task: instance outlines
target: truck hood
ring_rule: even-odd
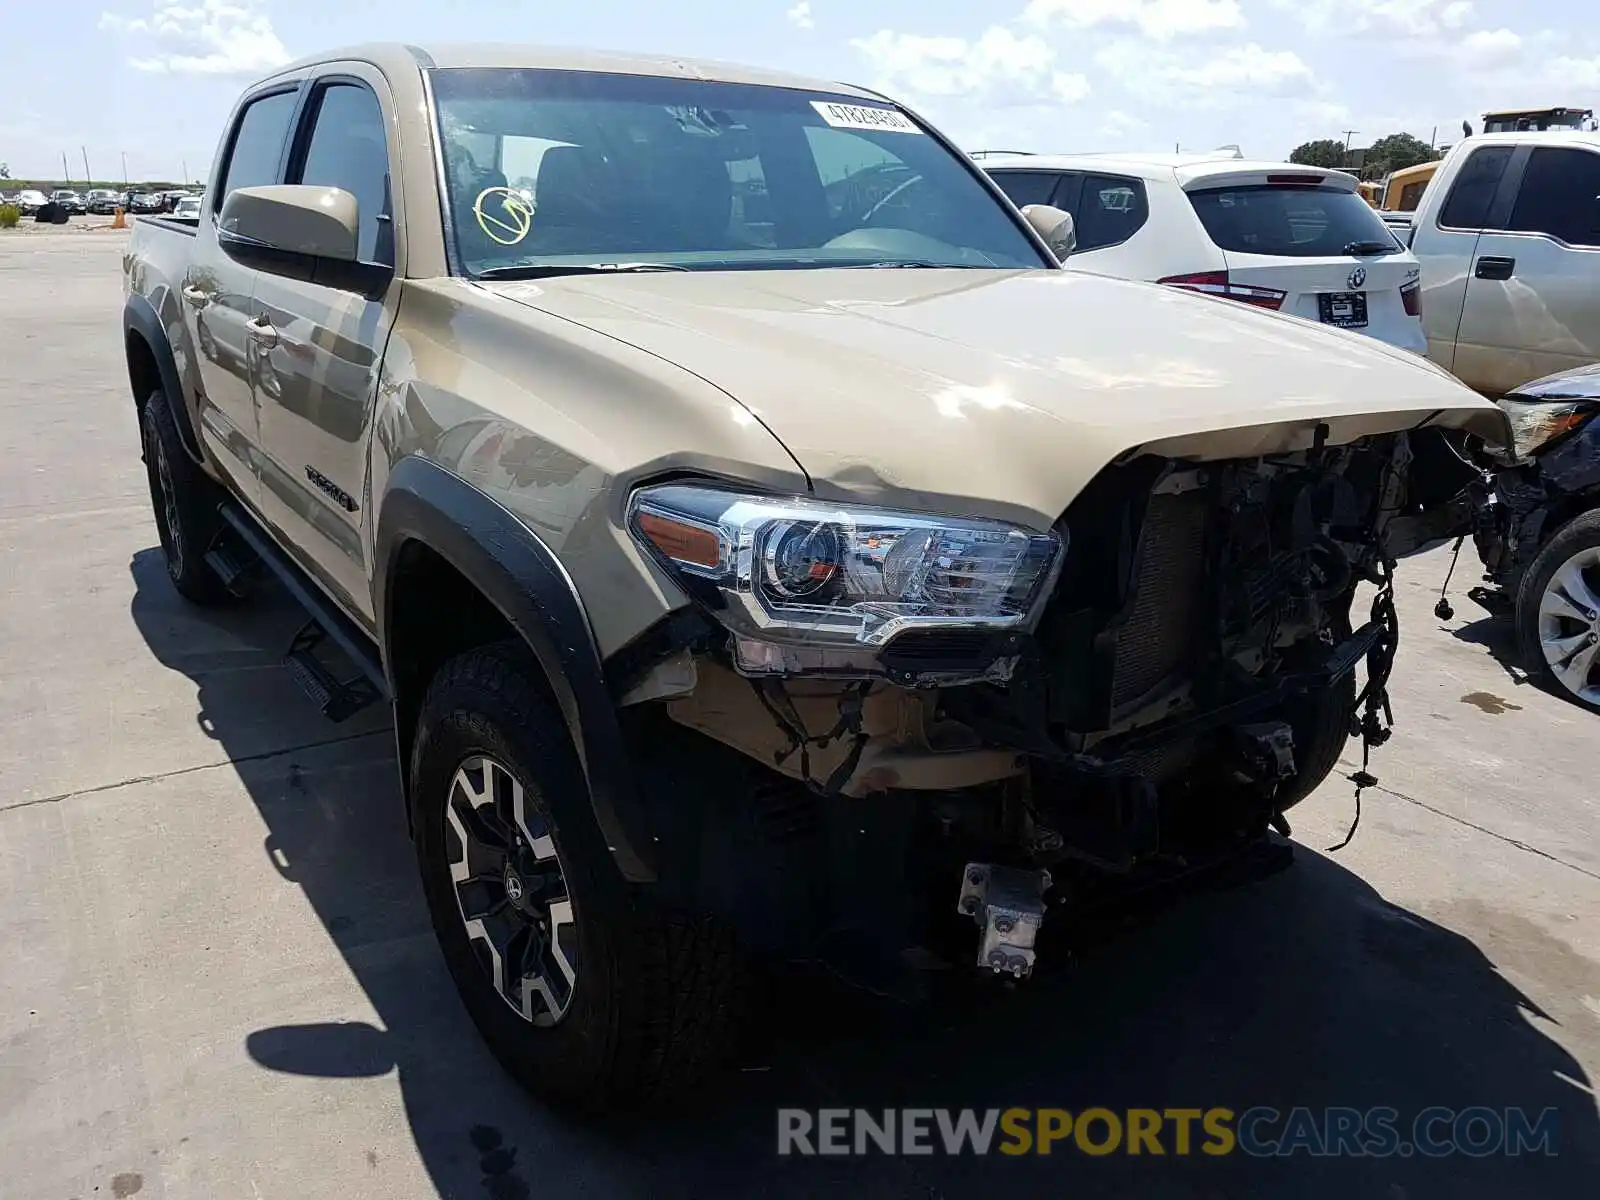
[[[1427,361],[1363,337],[1169,288],[1074,272],[887,269],[823,269],[606,275],[480,285],[506,299],[594,329],[679,365],[723,390],[774,433],[807,472],[819,497],[1011,518],[1040,529],[1049,526],[1102,467],[1139,450],[1198,459],[1241,457],[1308,446],[1321,422],[1334,444],[1433,422],[1471,430],[1494,443],[1505,439],[1505,420],[1497,408]]]

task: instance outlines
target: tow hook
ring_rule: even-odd
[[[959,912],[971,916],[982,930],[977,957],[977,967],[1021,979],[1031,974],[1035,963],[1035,940],[1045,914],[1044,894],[1052,884],[1048,871],[1005,867],[982,863],[969,863],[964,870],[958,906]]]

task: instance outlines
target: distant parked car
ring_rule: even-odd
[[[90,214],[107,215],[113,214],[122,202],[121,196],[118,192],[108,189],[92,189],[84,198],[85,208]]]
[[[201,208],[201,197],[192,195],[186,195],[178,200],[172,214],[175,218],[199,220]]]
[[[25,189],[17,194],[16,203],[24,215],[34,215],[38,209],[49,203],[49,197],[42,192],[34,189]]]
[[[130,195],[129,200],[129,211],[136,213],[150,214],[162,212],[162,202],[159,194],[144,192],[137,192]]]
[[[986,158],[979,163],[1018,206],[1046,203],[1074,215],[1077,244],[1067,268],[1171,285],[1361,333],[1418,354],[1425,352],[1418,262],[1357,192],[1357,179],[1338,171],[1289,164],[1191,155],[1125,155],[1013,156]]]
[[[83,214],[86,210],[85,202],[78,192],[67,189],[58,189],[51,194],[50,201],[59,205],[70,214]]]

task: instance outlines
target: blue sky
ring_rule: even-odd
[[[123,152],[134,178],[206,173],[226,111],[242,83],[293,57],[363,40],[505,40],[643,50],[734,60],[881,86],[919,109],[967,146],[1059,150],[1205,148],[1238,142],[1247,154],[1276,158],[1302,140],[1354,130],[1353,145],[1396,130],[1454,141],[1462,119],[1515,104],[1576,104],[1600,109],[1600,30],[1592,0],[985,0],[719,0],[442,0],[19,0],[0,46],[0,157],[17,176],[59,175],[63,150],[76,177],[82,173],[82,146],[97,177],[119,174]]]

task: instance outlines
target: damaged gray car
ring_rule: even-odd
[[[1499,401],[1511,424],[1515,444],[1493,463],[1476,493],[1474,540],[1485,567],[1485,584],[1468,593],[1492,614],[1513,619],[1523,663],[1537,682],[1589,709],[1600,713],[1600,419],[1600,363],[1526,383]]]

